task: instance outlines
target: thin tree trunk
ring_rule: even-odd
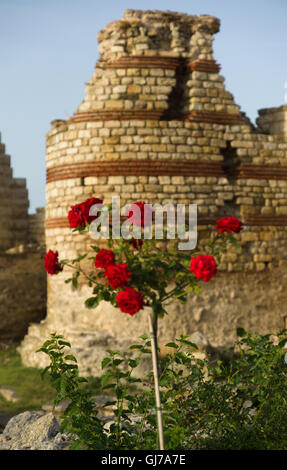
[[[159,446],[160,450],[164,450],[164,440],[162,418],[161,405],[159,385],[158,362],[157,339],[157,319],[156,314],[152,311],[149,315],[149,323],[151,339],[152,358],[153,364],[153,368],[155,389],[156,407],[158,428]]]

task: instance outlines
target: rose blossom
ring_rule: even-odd
[[[119,307],[122,312],[130,314],[132,316],[141,309],[143,308],[144,304],[144,300],[142,294],[138,292],[133,288],[129,287],[128,287],[121,291],[117,294],[116,300]]]
[[[199,280],[201,279],[206,282],[208,281],[216,274],[217,270],[217,266],[215,262],[214,257],[211,255],[199,255],[195,258],[191,258],[190,269],[195,275]]]
[[[90,209],[94,204],[102,204],[103,202],[102,200],[95,198],[90,198],[85,201],[79,204],[72,206],[68,214],[69,223],[71,228],[81,227],[85,227],[89,223],[90,223],[98,217],[89,215]]]
[[[143,240],[141,239],[132,239],[128,240],[129,242],[133,247],[133,248],[138,250],[142,247],[143,243]]]
[[[112,250],[100,249],[95,258],[95,267],[98,268],[106,269],[109,265],[111,265],[115,264],[115,255]]]
[[[130,276],[131,272],[127,270],[127,266],[126,264],[118,263],[120,264],[115,265],[117,264],[107,266],[104,276],[105,277],[107,278],[108,282],[112,288],[116,289],[124,287],[129,281]]]
[[[133,225],[138,226],[145,227],[149,222],[148,223],[149,217],[148,217],[152,212],[152,210],[148,205],[141,201],[137,201],[139,202],[132,203],[129,208],[128,216],[130,220]],[[140,210],[140,214],[138,214],[138,209]],[[146,205],[146,210],[145,208]]]
[[[57,274],[61,271],[64,269],[59,265],[58,256],[58,251],[54,252],[51,250],[49,250],[46,254],[44,258],[44,267],[47,272],[48,273],[52,275]]]
[[[242,230],[243,226],[242,222],[239,220],[234,216],[230,217],[221,217],[223,218],[217,220],[217,225],[216,223],[215,227],[218,231],[219,234],[223,232],[231,233],[232,232],[238,233]]]

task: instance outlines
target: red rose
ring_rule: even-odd
[[[131,223],[136,226],[138,226],[145,227],[149,222],[149,215],[152,214],[152,210],[148,205],[141,201],[137,201],[139,202],[133,203],[131,204],[129,210],[128,214],[127,214],[130,219]]]
[[[218,231],[218,233],[226,232],[229,233],[233,232],[238,233],[242,230],[243,226],[242,222],[238,220],[235,216],[231,216],[233,217],[221,217],[223,218],[217,220],[217,225],[216,223],[215,227]]]
[[[131,272],[127,270],[127,266],[128,265],[119,263],[119,264],[115,265],[117,264],[107,266],[106,270],[104,274],[104,277],[106,277],[111,287],[115,289],[124,287],[129,281],[129,278],[131,274]]]
[[[109,265],[111,265],[115,264],[115,255],[112,250],[101,249],[97,254],[95,258],[95,267],[98,268],[106,269]]]
[[[44,267],[47,272],[52,275],[55,274],[59,274],[57,273],[63,270],[63,267],[60,266],[58,260],[58,251],[54,252],[51,250],[49,250],[46,254],[44,260]]]
[[[117,294],[116,300],[119,307],[122,312],[130,314],[132,316],[141,309],[143,308],[144,304],[144,300],[142,294],[138,292],[134,289],[130,287],[128,287],[121,291]]]
[[[216,274],[217,270],[217,266],[215,262],[214,257],[211,255],[199,255],[195,258],[192,258],[191,261],[190,265],[190,269],[195,275],[199,280],[201,279],[206,282],[208,281]]]
[[[85,201],[79,204],[72,206],[68,214],[69,223],[71,228],[81,227],[85,227],[89,223],[90,223],[98,217],[98,215],[94,216],[89,216],[90,208],[95,204],[102,204],[103,202],[102,200],[95,198],[90,198]]]
[[[143,243],[143,240],[141,239],[132,239],[127,241],[129,241],[129,242],[133,247],[133,248],[138,250],[142,247]]]

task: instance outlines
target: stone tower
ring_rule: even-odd
[[[71,232],[67,217],[70,206],[92,196],[103,198],[105,203],[110,203],[112,195],[120,195],[122,205],[137,200],[153,203],[194,203],[198,205],[199,236],[201,240],[207,239],[216,219],[224,215],[237,215],[245,222],[245,228],[240,237],[241,251],[231,250],[222,256],[219,277],[203,293],[204,304],[193,297],[186,307],[175,305],[160,325],[161,341],[170,340],[180,333],[189,334],[196,329],[203,331],[214,346],[226,345],[234,336],[237,324],[247,327],[279,328],[281,315],[270,318],[267,304],[258,310],[251,305],[266,293],[264,286],[250,294],[251,279],[286,260],[287,190],[287,143],[284,138],[258,132],[240,110],[231,93],[226,90],[219,66],[214,59],[212,49],[213,35],[219,31],[219,20],[210,16],[195,16],[172,12],[127,10],[120,21],[114,21],[98,34],[100,56],[95,73],[87,84],[86,95],[73,117],[65,121],[54,121],[47,137],[47,184],[46,239],[47,249],[58,250],[60,258],[72,258],[77,253],[86,251],[92,240]],[[145,311],[131,318],[103,303],[94,311],[87,311],[82,304],[91,292],[84,284],[78,292],[71,292],[63,282],[70,275],[66,272],[48,278],[48,316],[41,325],[32,325],[21,347],[22,358],[27,365],[44,365],[43,358],[33,353],[51,331],[62,332],[72,341],[83,373],[95,372],[106,347],[130,345],[145,329]],[[250,309],[243,314],[239,294],[250,299]]]

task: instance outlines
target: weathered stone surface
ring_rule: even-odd
[[[46,274],[43,267],[43,250],[37,250],[28,251],[16,254],[8,254],[0,253],[0,342],[8,342],[21,340],[27,332],[28,327],[31,322],[39,321],[45,316],[46,310]]]
[[[67,435],[61,434],[59,424],[55,416],[51,413],[46,414],[41,411],[26,411],[10,419],[0,437],[0,450],[67,450],[72,439]]]
[[[1,386],[0,390],[0,394],[4,399],[8,401],[16,402],[20,399],[19,398],[17,394],[16,391],[10,388],[2,388]]]
[[[270,133],[272,134],[287,135],[287,104],[279,107],[259,109],[259,115],[256,121],[259,128],[264,132]]]
[[[204,353],[209,345],[209,343],[205,336],[199,331],[193,332],[189,339],[192,342],[197,346],[199,351],[204,351]]]
[[[204,286],[200,295],[190,297],[187,304],[174,303],[168,307],[168,315],[159,321],[159,337],[161,346],[173,340],[181,334],[191,335],[195,332],[201,332],[205,339],[201,341],[201,336],[197,333],[192,341],[199,344],[200,349],[205,349],[205,341],[209,342],[212,348],[224,348],[232,345],[236,337],[236,327],[242,327],[249,331],[257,331],[263,333],[275,332],[285,327],[284,313],[287,299],[286,292],[282,287],[287,280],[286,269],[283,267],[270,269],[260,272],[246,272],[244,276],[239,272],[228,275],[220,273]],[[106,349],[118,348],[125,353],[131,344],[140,342],[139,337],[143,332],[148,333],[147,311],[143,310],[133,317],[126,315],[104,302],[95,310],[83,309],[83,303],[88,294],[88,289],[84,288],[79,292],[65,291],[61,299],[63,315],[56,315],[38,325],[30,325],[29,332],[19,349],[24,363],[30,366],[43,367],[47,366],[47,356],[43,353],[35,353],[45,339],[49,337],[49,333],[54,331],[65,334],[72,344],[74,353],[78,360],[81,373],[85,375],[102,375],[101,360],[107,356]],[[137,372],[143,375],[152,368],[148,358],[143,370]],[[81,324],[76,316],[81,310]]]
[[[28,192],[26,186],[26,180],[23,178],[14,178],[12,172],[10,165],[10,157],[5,152],[5,145],[1,143],[1,134],[0,137],[0,218],[1,222],[0,227],[0,251],[26,244],[31,241],[35,241],[44,243],[44,222],[41,209],[34,215],[28,215],[29,202],[28,197]]]
[[[43,410],[46,412],[52,412],[57,415],[59,415],[63,413],[69,405],[72,402],[69,400],[64,400],[56,405],[55,405],[51,403],[45,404],[42,406],[42,410]]]
[[[45,278],[42,268],[39,269],[40,254],[38,248],[39,243],[44,244],[44,217],[43,210],[38,210],[37,215],[28,215],[29,202],[25,178],[14,178],[10,164],[10,158],[5,152],[5,145],[1,143],[0,135],[0,343],[19,340],[25,335],[29,322],[40,320],[45,313]],[[24,257],[29,258],[25,266]]]

